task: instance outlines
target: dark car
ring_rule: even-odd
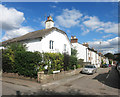
[[[106,68],[110,65],[106,64],[102,64],[101,68],[102,66],[102,68]]]

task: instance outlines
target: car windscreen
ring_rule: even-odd
[[[94,66],[88,65],[86,65],[85,68],[94,68]]]

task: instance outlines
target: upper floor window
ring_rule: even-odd
[[[54,41],[50,40],[49,47],[51,49],[53,49],[53,45]]]
[[[66,47],[67,47],[65,43],[64,45],[64,51],[66,51]]]

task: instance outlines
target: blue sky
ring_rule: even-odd
[[[52,16],[55,23],[55,26],[62,30],[66,32],[70,40],[71,35],[75,36],[79,39],[78,40],[80,43],[87,42],[90,44],[90,47],[94,47],[96,49],[100,49],[101,46],[101,50],[104,53],[109,52],[107,51],[114,53],[118,51],[117,47],[118,41],[118,3],[116,2],[66,2],[54,2],[13,2],[8,2],[10,3],[5,2],[3,3],[2,4],[1,8],[2,12],[4,9],[3,16],[3,20],[0,20],[1,21],[3,25],[2,30],[2,34],[0,38],[1,41],[20,36],[32,31],[40,30],[46,28],[44,27],[45,15],[46,17],[50,15]],[[103,45],[99,46],[100,44],[98,43],[102,42]]]

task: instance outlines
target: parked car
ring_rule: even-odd
[[[106,64],[102,64],[101,68],[102,66],[102,68],[106,68],[110,65]]]
[[[92,74],[93,74],[97,72],[97,68],[93,65],[85,65],[82,70],[81,73]]]

